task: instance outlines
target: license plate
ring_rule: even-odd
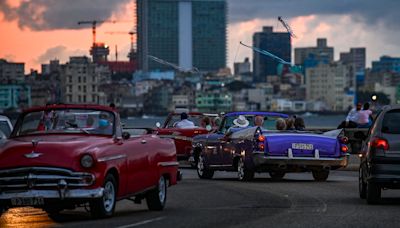
[[[292,149],[308,150],[313,150],[313,144],[297,143],[292,143]]]
[[[41,197],[34,197],[32,198],[12,198],[11,201],[11,205],[14,206],[37,206],[44,205],[44,199]]]

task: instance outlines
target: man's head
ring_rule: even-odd
[[[264,117],[262,116],[255,116],[254,123],[255,127],[256,126],[262,127],[264,122]]]
[[[181,120],[188,119],[188,117],[187,113],[183,112],[182,114],[181,112],[180,118],[181,116]]]
[[[362,104],[361,103],[357,103],[356,108],[357,111],[361,110],[362,106]]]

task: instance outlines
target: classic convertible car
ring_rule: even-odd
[[[236,112],[226,114],[216,134],[198,135],[193,140],[193,157],[197,164],[197,173],[200,178],[212,178],[215,171],[236,171],[238,174],[238,179],[245,181],[253,179],[255,172],[269,172],[272,179],[280,179],[284,177],[285,173],[292,172],[300,172],[311,171],[316,181],[325,181],[328,177],[330,171],[347,165],[348,149],[345,144],[347,140],[342,134],[340,130],[318,134],[313,132],[289,130],[285,130],[281,131],[275,130],[275,122],[277,118],[287,118],[288,116],[284,114],[263,112]],[[231,128],[233,121],[240,115],[245,116],[250,123],[248,127],[238,128]],[[263,127],[254,126],[253,122],[254,116],[263,116],[265,121]]]
[[[188,112],[188,119],[192,121],[196,125],[192,128],[179,128],[174,125],[180,120],[180,113],[174,112],[176,113],[170,113],[166,119],[163,125],[159,127],[156,131],[158,132],[157,134],[164,138],[171,138],[175,140],[177,155],[178,160],[188,160],[191,154],[192,148],[192,138],[197,135],[206,134],[210,131],[217,128],[217,123],[216,125],[215,120],[218,116],[218,114],[210,114],[194,112]],[[203,125],[202,120],[207,117],[210,121],[209,127],[212,127],[208,129]]]
[[[12,207],[31,206],[42,208],[51,215],[57,214],[64,209],[73,209],[78,206],[90,206],[91,214],[95,217],[109,217],[113,215],[116,201],[127,198],[133,199],[137,204],[146,199],[149,210],[162,210],[166,204],[167,186],[176,184],[180,176],[174,142],[170,139],[162,139],[155,135],[148,134],[132,137],[126,132],[122,131],[119,116],[114,110],[108,107],[96,105],[51,105],[43,107],[30,109],[21,114],[9,139],[0,146],[0,212]]]

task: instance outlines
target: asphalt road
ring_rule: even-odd
[[[148,211],[145,202],[141,206],[127,200],[121,201],[117,204],[116,213],[113,218],[100,220],[92,220],[88,214],[83,210],[66,211],[55,221],[49,218],[46,213],[38,209],[28,208],[11,209],[0,218],[0,227],[51,227],[55,226],[70,227],[117,227],[121,228],[140,227],[290,227],[400,227],[400,191],[389,190],[383,192],[383,200],[381,205],[369,205],[358,197],[357,171],[332,171],[327,182],[314,182],[310,173],[298,174],[288,174],[282,181],[274,182],[270,179],[268,174],[256,175],[256,180],[249,183],[243,183],[236,180],[235,173],[217,172],[213,180],[198,180],[195,170],[183,169],[184,180],[177,185],[168,189],[168,200],[166,208],[160,212],[154,212]]]

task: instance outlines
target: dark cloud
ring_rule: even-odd
[[[400,15],[398,12],[400,8],[400,1],[392,0],[326,0],[322,1],[318,0],[261,0],[228,0],[229,8],[229,19],[231,23],[250,20],[256,18],[276,18],[280,16],[287,19],[294,17],[314,14],[319,15],[344,15],[344,14],[352,16],[354,20],[374,25],[382,23],[389,28],[399,28]]]
[[[7,0],[0,0],[0,12],[4,15],[4,19],[8,21],[17,20],[20,28],[29,28],[38,31],[43,30],[66,29],[74,29],[86,26],[82,26],[78,27],[77,22],[83,20],[102,20],[107,19],[111,16],[113,12],[118,10],[122,6],[131,1],[131,0],[69,0],[45,0],[23,1],[18,7],[14,8],[7,4]]]

